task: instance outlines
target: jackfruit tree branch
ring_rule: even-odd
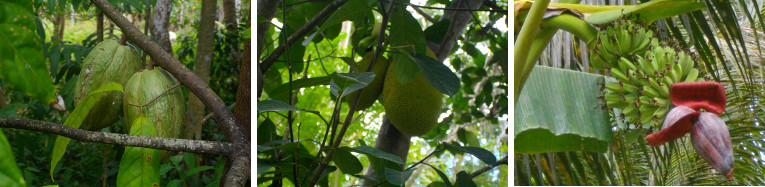
[[[236,152],[243,149],[250,150],[249,145],[238,144],[236,145],[231,143],[210,141],[181,139],[132,135],[102,132],[98,131],[89,131],[73,128],[56,123],[20,118],[0,118],[0,127],[29,130],[39,132],[54,134],[80,141],[87,142],[113,144],[126,146],[151,148],[163,150],[178,151],[205,154],[209,154],[231,156]]]
[[[201,100],[215,115],[217,121],[222,124],[223,131],[229,141],[236,144],[241,143],[246,143],[240,128],[236,123],[234,115],[227,107],[216,93],[211,90],[208,85],[176,59],[144,34],[121,14],[118,10],[105,0],[92,0],[91,2],[95,5],[120,28],[125,36],[143,50],[157,62],[161,67],[169,72]]]
[[[474,178],[479,175],[491,169],[500,165],[507,165],[508,163],[508,157],[506,156],[498,161],[493,165],[487,166],[476,171],[470,174],[471,178]]]
[[[343,137],[349,126],[352,122],[354,112],[357,105],[361,97],[361,95],[364,90],[363,88],[352,95],[354,99],[350,106],[350,108],[342,127],[337,135],[335,140],[331,146],[332,147],[328,152],[326,157],[322,161],[319,167],[316,169],[308,186],[314,186],[318,181],[323,171],[326,167],[332,158],[334,152],[339,146]],[[384,9],[383,20],[381,24],[380,34],[378,36],[377,43],[374,54],[371,60],[369,65],[366,70],[366,72],[370,72],[373,68],[380,55],[383,50],[384,31],[385,31],[388,23],[390,15],[392,12],[393,6],[392,8],[393,3],[389,3],[386,9]],[[338,122],[336,120],[333,126]]]
[[[304,37],[309,31],[314,29],[318,24],[341,6],[345,4],[349,0],[336,0],[328,5],[318,13],[309,21],[294,33],[288,37],[286,41],[281,43],[275,50],[271,53],[259,64],[260,68],[260,71],[265,72],[276,62],[278,58],[282,53],[286,51],[287,46],[291,45]]]

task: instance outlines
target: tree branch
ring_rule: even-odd
[[[225,177],[225,184],[222,186],[245,186],[249,178],[250,174],[250,161],[249,154],[245,156],[236,156],[231,167],[231,168]]]
[[[169,72],[175,77],[202,101],[215,115],[217,121],[222,124],[223,131],[229,142],[235,143],[246,143],[242,133],[239,127],[236,123],[233,113],[227,109],[227,107],[216,93],[211,90],[208,85],[176,59],[155,43],[132,24],[106,0],[91,0],[95,5],[120,28],[127,37],[156,61],[161,67]]]
[[[425,19],[430,22],[432,23],[436,23],[438,21],[436,20],[429,15],[423,11],[418,7],[413,6],[412,8]]]
[[[315,28],[318,24],[341,6],[349,0],[336,0],[328,5],[318,13],[308,22],[299,29],[294,33],[288,37],[286,42],[283,42],[271,53],[260,63],[260,71],[265,72],[273,65],[281,54],[286,51],[286,47],[294,43],[299,39],[303,38],[309,31]]]
[[[169,138],[146,136],[141,136],[93,131],[87,131],[49,122],[20,118],[0,118],[0,127],[29,130],[39,132],[54,134],[80,141],[87,142],[113,144],[136,147],[142,147],[174,151],[179,151],[195,153],[221,155],[229,156],[240,150],[244,149],[249,150],[249,145],[239,145],[223,142],[206,141]]]
[[[470,174],[471,178],[474,178],[479,175],[497,166],[502,165],[507,165],[508,163],[508,158],[507,156],[497,161],[494,165],[488,166],[487,166],[476,171]]]

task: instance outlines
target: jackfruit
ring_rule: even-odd
[[[375,74],[374,80],[366,87],[365,87],[360,99],[355,110],[356,111],[364,110],[372,105],[377,99],[381,92],[383,86],[383,82],[386,72],[388,68],[388,61],[383,56],[379,56],[372,70]],[[374,52],[368,52],[362,59],[358,64],[360,71],[366,71],[371,62]],[[346,101],[350,106],[355,98],[355,92],[353,92],[346,96]]]
[[[431,83],[426,79],[421,71],[417,74],[411,82],[402,85],[395,74],[396,62],[391,62],[388,68],[385,79],[382,93],[383,101],[383,105],[387,116],[393,126],[404,134],[410,136],[420,136],[425,134],[434,128],[438,121],[443,103],[443,94],[431,85]],[[435,59],[432,51],[428,50],[427,55]]]

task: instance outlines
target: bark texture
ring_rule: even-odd
[[[251,120],[250,122],[251,114],[250,108],[251,96],[251,89],[250,85],[251,81],[251,69],[250,47],[251,39],[246,39],[242,59],[240,67],[240,72],[234,114],[237,120],[237,121],[244,133],[245,138],[249,138],[251,131]]]
[[[214,45],[215,17],[217,0],[203,0],[202,5],[200,26],[198,32],[198,42],[194,68],[193,72],[202,80],[205,85],[209,84],[210,65],[212,58],[212,54]],[[201,120],[205,116],[204,112],[205,106],[196,95],[189,95],[188,108],[186,115],[186,124],[184,132],[184,138],[189,139],[200,139],[201,137],[202,124]]]
[[[173,53],[168,31],[169,23],[170,12],[172,4],[171,0],[157,0],[155,5],[151,13],[150,21],[150,25],[151,35],[155,38],[168,53],[172,55]]]
[[[225,26],[227,31],[230,33],[232,41],[230,41],[231,47],[230,56],[232,60],[236,62],[240,61],[241,56],[240,49],[241,49],[239,40],[238,27],[237,15],[236,4],[235,0],[222,0],[223,18],[223,22]]]

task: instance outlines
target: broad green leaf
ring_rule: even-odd
[[[330,90],[333,95],[340,97],[342,97],[355,91],[363,88],[373,81],[375,76],[374,72],[366,72],[362,73],[339,73],[335,75],[337,76],[332,76],[332,80],[330,82]]]
[[[443,38],[445,35],[451,22],[450,21],[449,19],[444,19],[442,20],[437,22],[430,26],[424,30],[424,34],[426,38],[426,42],[427,41],[434,43],[439,44],[443,41]]]
[[[369,15],[367,13],[372,10],[372,6],[376,3],[376,1],[370,0],[351,0],[353,1],[348,1],[334,12],[324,23],[321,27],[320,32],[332,26],[342,23],[343,21],[350,20],[358,19],[358,17]]]
[[[395,185],[402,186],[411,176],[414,170],[415,169],[411,169],[403,171],[398,171],[393,169],[387,168],[385,170],[385,175],[388,182]]]
[[[285,103],[277,100],[265,100],[261,101],[258,101],[258,112],[260,113],[264,112],[279,111],[302,111],[305,109],[298,108],[294,106]]]
[[[457,175],[457,178],[455,182],[455,186],[464,187],[473,187],[477,186],[472,179],[468,173],[464,171],[460,171]]]
[[[444,172],[432,165],[425,163],[424,164],[429,166],[434,170],[435,170],[437,174],[438,174],[441,179],[443,184],[448,187],[451,187],[452,185],[449,178]]]
[[[595,13],[589,15],[585,17],[585,21],[592,24],[605,24],[626,15],[632,14],[637,15],[637,18],[645,21],[650,24],[656,20],[699,10],[705,8],[704,3],[687,0],[657,0],[633,6]]]
[[[103,96],[102,92],[111,91],[118,91],[123,92],[123,87],[119,84],[114,82],[110,82],[101,86],[101,87],[94,91],[88,94],[86,97],[74,110],[66,119],[63,125],[68,127],[77,128],[81,126],[82,122],[99,99]],[[66,150],[66,148],[69,143],[71,139],[66,137],[61,136],[57,136],[54,145],[53,150],[51,154],[51,163],[50,174],[52,182],[53,180],[53,173],[56,166],[62,157]]]
[[[155,149],[139,147],[131,147],[127,146],[119,165],[119,170],[116,183],[117,186],[159,186],[160,180],[159,169],[160,171],[160,162],[161,158],[159,150]],[[153,122],[147,118],[139,116],[135,121],[130,129],[130,135],[149,136],[157,136]]]
[[[602,96],[601,86],[604,82],[604,77],[599,75],[542,66],[537,66],[531,73],[524,88],[521,93],[516,104],[514,122],[515,135],[514,144],[515,153],[539,153],[572,151],[605,152],[608,144],[611,140],[611,133],[608,113],[603,109],[597,97]]]
[[[12,2],[0,1],[0,79],[8,83],[11,88],[49,104],[57,102],[55,90],[42,53],[42,45],[38,35],[35,20],[36,16],[30,11],[31,3],[29,7],[20,5],[21,2],[26,5],[28,1]]]
[[[398,164],[405,164],[405,162],[399,157],[395,155],[388,153],[382,151],[373,147],[365,146],[359,146],[352,148],[351,151],[360,153],[377,158],[378,158],[394,162]]]
[[[424,33],[418,21],[413,17],[409,11],[406,11],[405,7],[396,5],[391,15],[390,20],[391,24],[390,29],[390,34],[389,39],[391,48],[401,48],[410,53],[423,54],[426,52],[426,42]]]
[[[298,89],[322,85],[329,85],[331,78],[330,76],[316,77],[293,80],[291,87],[293,91]],[[289,98],[288,92],[290,88],[289,82],[286,82],[268,92],[268,96],[274,100],[278,100],[286,103]]]
[[[457,136],[459,140],[467,146],[472,146],[476,147],[480,146],[480,144],[476,134],[464,128],[460,128],[457,133]]]
[[[403,49],[399,48],[393,50],[398,52],[391,53],[391,62],[396,64],[390,64],[395,66],[395,75],[401,84],[406,84],[412,81],[418,74],[420,70],[417,64],[416,60],[410,53]]]
[[[335,150],[332,160],[335,164],[343,173],[348,174],[355,174],[360,173],[363,169],[362,165],[358,158],[349,152],[350,147],[342,147]]]
[[[494,155],[494,154],[487,150],[479,147],[462,147],[462,148],[465,152],[470,154],[476,157],[480,160],[488,165],[492,165],[496,164],[497,161],[495,156]]]
[[[416,64],[423,73],[426,79],[437,89],[441,92],[447,95],[452,96],[459,90],[460,86],[460,81],[454,72],[442,63],[434,59],[423,54],[417,54],[414,56]]]
[[[21,171],[17,165],[10,145],[3,133],[0,130],[0,186],[7,187],[18,187],[27,186],[25,181]]]

